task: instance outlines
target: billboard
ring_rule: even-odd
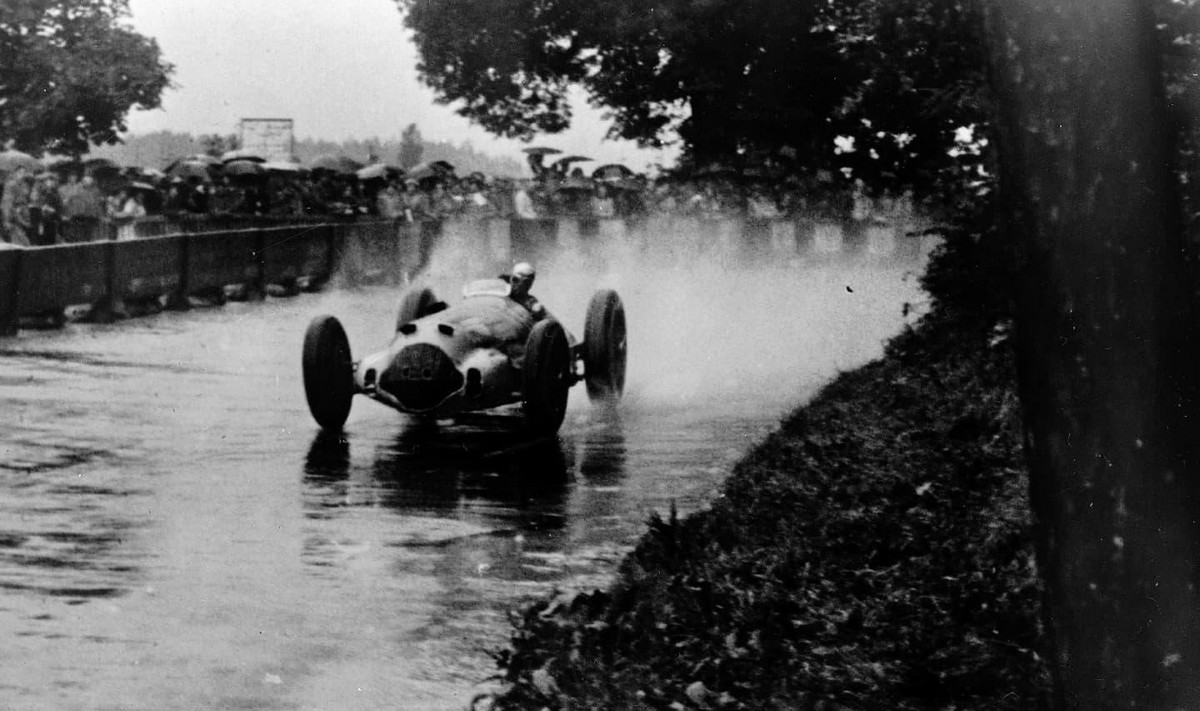
[[[240,120],[239,129],[240,148],[252,151],[269,161],[292,161],[294,146],[293,119],[257,118],[245,118]]]

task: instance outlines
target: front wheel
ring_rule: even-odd
[[[526,428],[535,434],[550,435],[556,433],[564,420],[571,380],[571,349],[565,330],[556,320],[546,319],[535,324],[527,340],[523,366],[523,406]]]
[[[627,357],[627,337],[625,313],[622,301],[614,290],[598,290],[589,302],[585,322],[583,352],[585,380],[589,399],[594,402],[611,403],[621,398],[624,389]]]
[[[340,430],[348,416],[355,389],[349,341],[342,326],[334,316],[317,316],[309,325],[305,335],[303,350],[303,373],[306,396],[310,411],[320,426],[327,430]]]

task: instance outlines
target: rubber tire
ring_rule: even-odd
[[[523,365],[523,409],[526,429],[535,435],[554,435],[564,421],[570,384],[571,366],[571,349],[566,333],[561,324],[551,319],[545,319],[535,324],[527,340]]]
[[[405,293],[400,302],[396,324],[397,331],[406,323],[416,320],[433,312],[435,307],[438,303],[433,291],[426,287],[414,289]]]
[[[595,402],[610,403],[620,399],[625,385],[627,354],[627,330],[623,303],[615,291],[606,289],[595,292],[589,302],[585,320],[583,352],[585,381],[589,399]]]
[[[351,355],[348,339],[340,322],[333,316],[323,315],[313,319],[306,331],[303,349],[303,375],[306,396],[310,411],[317,422],[324,430],[339,431],[348,417],[355,388]]]

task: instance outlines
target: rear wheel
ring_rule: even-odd
[[[414,289],[405,293],[401,300],[396,323],[396,330],[406,323],[416,320],[428,314],[433,313],[438,302],[432,290],[426,287]]]
[[[590,399],[595,402],[614,402],[621,397],[625,382],[627,351],[627,338],[625,314],[622,301],[616,292],[608,289],[595,292],[589,303],[585,323],[583,350],[586,388]]]
[[[564,329],[557,321],[547,319],[536,323],[527,340],[523,366],[523,406],[526,428],[535,434],[551,435],[557,432],[564,420],[570,384],[571,366],[570,346]]]
[[[311,413],[321,427],[328,430],[340,430],[348,416],[354,391],[353,366],[348,339],[339,321],[333,316],[318,316],[310,324],[305,335],[303,351],[303,373],[306,396]]]

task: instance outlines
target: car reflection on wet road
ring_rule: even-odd
[[[759,374],[779,353],[768,353],[745,372],[771,385],[750,389],[730,376],[701,396],[680,375],[712,365],[712,350],[695,363],[654,343],[675,334],[642,322],[651,307],[674,308],[625,283],[631,342],[629,397],[614,414],[590,409],[576,392],[559,437],[526,442],[500,418],[481,416],[453,426],[418,424],[376,404],[358,400],[343,434],[321,433],[307,412],[299,376],[299,346],[306,322],[319,312],[341,316],[357,350],[380,345],[393,321],[396,291],[379,287],[150,317],[107,326],[72,325],[60,332],[28,332],[0,343],[0,636],[0,707],[8,709],[118,709],[223,708],[290,709],[462,708],[496,670],[489,653],[507,642],[509,609],[560,587],[603,586],[653,511],[694,511],[713,499],[731,465],[824,377],[878,354],[882,338],[901,327],[900,303],[915,290],[894,271],[857,277],[853,309],[794,310],[813,340],[808,346],[787,345],[803,364]],[[817,290],[845,295],[841,276],[810,279],[805,304]],[[564,322],[583,321],[564,305]]]

